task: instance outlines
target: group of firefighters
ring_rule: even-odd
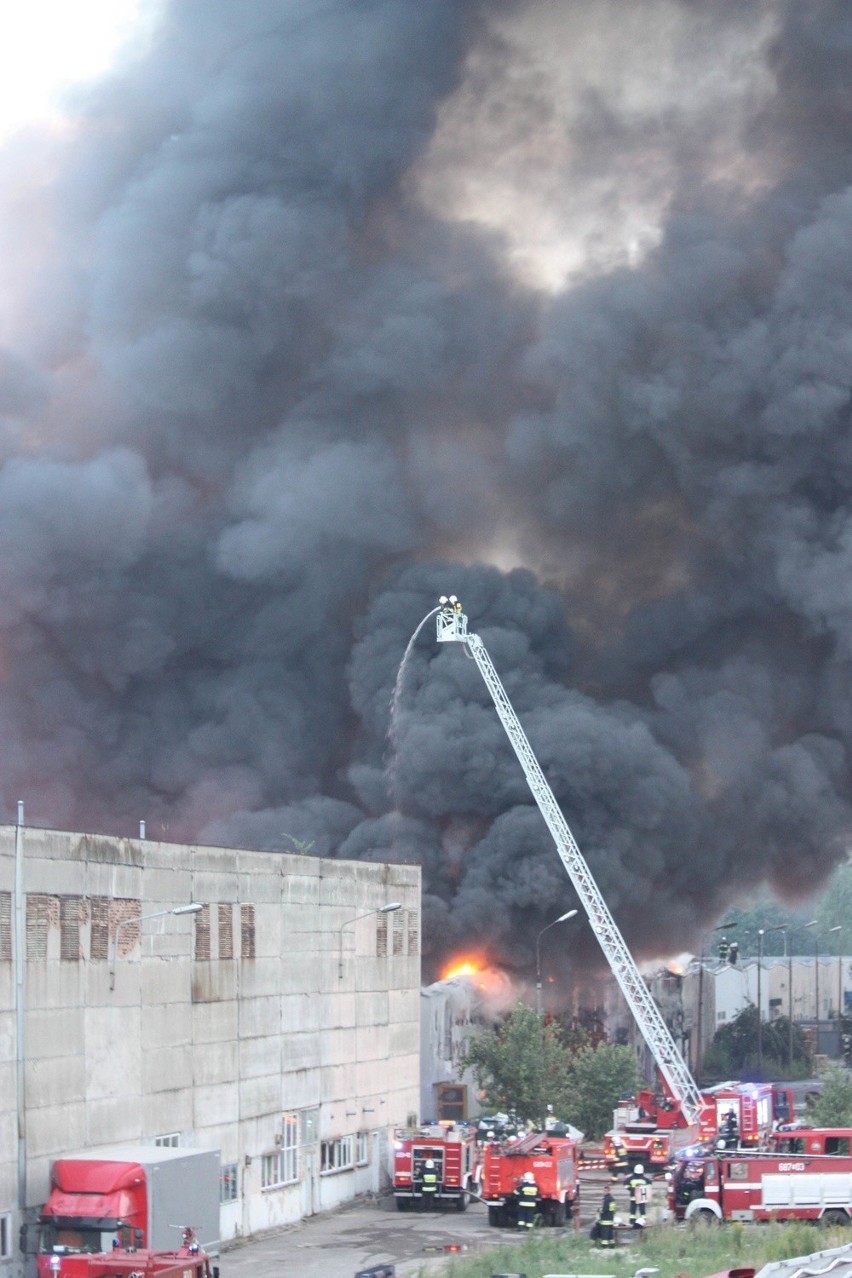
[[[634,1229],[644,1228],[646,1224],[646,1212],[650,1194],[651,1181],[645,1174],[643,1165],[637,1163],[624,1182],[629,1194],[629,1224]],[[597,1219],[593,1227],[591,1237],[602,1246],[606,1248],[615,1246],[615,1232],[617,1205],[610,1188],[606,1190]],[[613,1172],[613,1180],[617,1180],[620,1168],[617,1160]]]

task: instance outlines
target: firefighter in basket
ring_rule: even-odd
[[[629,1194],[630,1208],[630,1225],[634,1228],[643,1228],[646,1224],[646,1208],[650,1192],[650,1181],[644,1172],[643,1164],[636,1164],[632,1174],[627,1180],[626,1185]]]
[[[540,1192],[532,1172],[526,1171],[523,1175],[515,1191],[515,1195],[517,1202],[518,1227],[522,1229],[533,1229]]]

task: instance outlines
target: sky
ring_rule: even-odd
[[[143,39],[143,33],[149,30],[153,11],[143,12],[142,0],[78,0],[72,5],[59,0],[32,0],[24,6],[5,6],[0,13],[0,138],[7,138],[17,131],[39,125],[63,126],[63,95],[110,70],[130,41]]]
[[[530,973],[538,930],[577,903],[475,665],[418,626],[442,593],[456,593],[489,652],[584,855],[632,949],[641,957],[691,949],[728,906],[769,888],[786,901],[817,891],[849,853],[852,569],[850,288],[852,15],[842,0],[635,0],[437,0],[425,7],[402,0],[140,0],[136,3],[28,9],[34,24],[0,40],[7,63],[0,113],[0,733],[0,814],[58,828],[154,838],[421,864],[425,974],[474,947],[505,968]]]

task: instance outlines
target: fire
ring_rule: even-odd
[[[473,955],[451,960],[441,971],[441,980],[448,980],[456,977],[465,976],[473,977],[479,974],[484,970],[485,964],[479,956]]]

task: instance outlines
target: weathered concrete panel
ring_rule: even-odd
[[[282,1052],[282,1037],[276,1034],[268,1037],[259,1037],[242,1040],[239,1045],[239,1077],[245,1079],[282,1072],[282,1059],[286,1054],[289,1043],[289,1035]]]
[[[237,1082],[239,1078],[239,1044],[234,1039],[220,1043],[213,1043],[195,1048],[193,1055],[193,1075],[196,1085],[205,1085],[229,1082]]]
[[[193,1005],[191,1009],[191,1018],[194,1042],[203,1048],[205,1044],[236,1040],[239,1033],[239,1007],[238,1002],[227,1002]]]
[[[226,1122],[233,1123],[239,1121],[241,1106],[241,1088],[234,1083],[222,1083],[195,1087],[192,1098],[192,1107],[190,1124],[199,1127],[205,1127]]]

